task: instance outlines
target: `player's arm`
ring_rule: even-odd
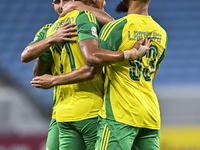
[[[75,41],[75,39],[73,39],[69,38],[69,37],[77,35],[76,30],[76,28],[70,28],[75,26],[75,24],[64,23],[58,30],[55,34],[52,35],[37,42],[33,43],[32,43],[25,48],[21,55],[21,61],[26,63],[31,61],[41,56],[47,49],[53,45],[53,44],[62,42],[67,41]]]
[[[39,76],[46,74],[50,74],[51,76],[51,66],[53,65],[53,61],[43,61],[42,59],[38,58],[37,58],[33,69],[33,73],[34,77]]]
[[[34,78],[31,82],[32,86],[34,86],[40,88],[49,89],[47,88],[52,88],[53,86],[67,84],[76,83],[86,81],[95,78],[99,73],[101,69],[101,67],[94,67],[86,65],[82,67],[69,73],[57,76],[44,75],[39,77]],[[113,53],[112,51],[104,50],[103,50],[99,53],[97,53],[99,57],[99,55],[104,57],[105,55],[107,60],[105,60],[103,61],[107,63],[105,64],[109,64],[115,62],[117,57],[117,61],[122,61],[124,58],[124,52],[117,52]],[[89,34],[89,36],[85,35],[88,33],[81,35],[80,39],[82,39],[86,37],[86,39],[81,41],[85,41],[87,39],[93,39]],[[97,47],[98,49],[99,44],[97,39],[95,39],[93,40],[97,40],[96,41],[91,41],[96,43],[90,43],[88,43],[92,45],[91,49],[94,45],[95,44]],[[144,39],[143,39],[139,41],[134,45],[137,49],[137,47],[141,47],[141,44]],[[110,60],[114,55],[115,59]],[[89,27],[89,31],[91,31],[91,27]],[[102,51],[106,53],[107,54],[102,53]],[[85,29],[83,30],[87,32]],[[83,20],[84,22],[84,19],[80,19]],[[100,66],[103,64],[101,63],[102,64],[98,66]],[[82,12],[83,14],[85,13],[83,12]],[[105,58],[100,58],[103,59]],[[126,58],[128,58],[127,56]],[[93,52],[93,49],[92,50]]]
[[[125,59],[132,60],[137,59],[144,56],[147,52],[148,51],[151,44],[150,45],[150,40],[148,39],[141,38],[140,40],[135,43],[132,49],[124,51],[111,51],[99,48],[99,41],[91,38],[92,39],[86,39],[79,42],[79,47],[82,53],[85,63],[89,66],[101,66],[108,65],[125,60]],[[144,40],[144,47],[142,44]]]
[[[121,51],[117,51],[117,49],[114,51],[107,50],[99,48],[99,40],[98,36],[99,32],[99,26],[94,15],[87,11],[81,11],[78,16],[76,20],[78,34],[79,40],[79,47],[83,56],[85,63],[89,66],[100,66],[109,65],[118,62],[122,61],[125,59],[131,60],[139,58],[145,55],[149,49],[150,44],[150,40],[142,38],[137,42],[136,43],[131,50]],[[140,44],[144,41],[144,46]],[[113,43],[116,44],[120,44],[118,43]]]
[[[40,76],[46,74],[52,74],[52,66],[54,63],[53,57],[51,52],[50,48],[48,49],[38,58],[36,60],[33,70],[33,75],[36,76]]]
[[[86,5],[79,1],[74,1],[76,2],[68,2],[64,5],[63,10],[60,16],[61,17],[68,13],[69,12],[76,9],[77,10],[81,11],[86,10],[92,13],[97,19],[100,27],[104,27],[102,26],[109,22],[114,20],[114,18],[113,18],[108,14],[104,11],[100,9],[99,9]]]
[[[66,74],[65,74],[54,76],[46,74],[41,76],[40,77],[41,73],[37,74],[40,76],[35,77],[31,82],[32,86],[34,86],[38,88],[47,89],[51,88],[55,86],[60,85],[70,84],[82,82],[96,78],[101,71],[102,71],[102,67],[94,67],[86,65],[85,65],[80,68]],[[136,48],[141,45],[141,41],[136,42],[134,46]],[[117,54],[112,54],[115,55],[117,58]],[[42,67],[41,70],[44,70]],[[115,60],[113,59],[113,61],[117,61]],[[106,57],[106,54],[105,55]]]
[[[49,89],[55,86],[60,85],[70,84],[82,82],[96,78],[102,70],[102,68],[100,67],[92,67],[85,65],[80,68],[66,74],[65,74],[54,76],[46,74],[42,76],[38,76],[33,79],[30,83],[35,87],[45,89]]]

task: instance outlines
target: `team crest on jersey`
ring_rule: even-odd
[[[94,26],[91,28],[92,34],[93,35],[98,38],[96,26],[95,28]]]

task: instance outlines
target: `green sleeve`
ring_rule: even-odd
[[[43,61],[47,61],[48,62],[53,61],[53,57],[50,49],[47,49],[39,58],[43,60]]]
[[[101,48],[113,51],[117,51],[122,42],[122,36],[124,27],[127,22],[127,20],[125,19],[120,19],[122,20],[117,20],[110,22],[105,25],[104,26],[101,30],[99,35],[100,43],[100,48]]]
[[[36,34],[34,38],[34,40],[29,44],[35,43],[45,38],[46,38],[46,34],[48,29],[53,25],[51,24],[47,24],[41,28]]]
[[[34,39],[30,44],[38,42],[41,40],[46,38],[46,34],[48,30],[52,25],[53,24],[47,24],[41,28],[36,34]],[[44,61],[53,61],[53,59],[50,49],[47,49],[39,58],[43,60]]]
[[[87,11],[80,11],[78,17],[76,19],[77,30],[79,39],[78,42],[83,41],[81,40],[92,38],[98,40],[99,30],[100,30],[96,17],[89,12]]]

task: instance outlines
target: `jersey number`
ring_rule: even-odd
[[[76,69],[75,60],[70,46],[69,42],[66,42],[62,43],[62,49],[60,47],[58,44],[54,44],[53,47],[54,52],[56,51],[58,53],[60,57],[60,71],[62,75],[64,72],[62,61],[61,62],[62,58],[61,60],[62,55],[62,51],[64,49],[65,49],[69,59],[71,70],[72,71]]]
[[[63,43],[63,45],[68,55],[69,60],[70,64],[71,70],[72,71],[76,69],[75,60],[72,52],[71,47],[68,41],[67,41]]]
[[[142,74],[145,80],[146,81],[150,81],[152,80],[151,76],[155,71],[155,64],[156,58],[158,54],[158,49],[155,45],[151,45],[150,48],[150,49],[146,55],[145,58],[149,59],[153,57],[154,58],[149,61],[149,67],[151,68],[143,68],[142,61],[143,61],[143,57],[136,60],[137,61],[133,60],[131,60],[130,59],[129,64],[133,67],[129,69],[129,74],[130,78],[134,81],[140,81],[141,75]],[[149,72],[150,69],[150,74]]]

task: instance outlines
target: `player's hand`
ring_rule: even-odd
[[[151,40],[146,38],[142,37],[140,40],[135,43],[133,47],[130,51],[130,55],[129,60],[132,60],[140,58],[146,55],[148,51],[150,48],[151,42],[150,44]]]
[[[52,35],[49,37],[53,39],[52,41],[54,41],[54,43],[59,43],[67,41],[71,41],[72,42],[77,41],[74,39],[69,37],[77,36],[78,35],[76,31],[77,31],[77,28],[75,27],[76,25],[75,23],[69,24],[69,22],[65,22],[58,30],[57,32],[56,32]]]
[[[151,39],[145,38],[143,46],[147,46],[145,47],[150,48],[148,50],[150,49],[151,43]],[[148,52],[149,51],[147,51],[147,52]]]
[[[72,2],[68,1],[70,2],[65,3],[63,7],[62,8],[62,12],[59,17],[60,18],[64,16],[68,13],[78,8],[78,6],[82,4],[82,2],[77,2],[79,1],[74,2],[70,1]]]
[[[47,74],[45,74],[41,76],[35,76],[37,77],[33,78],[31,82],[30,82],[32,86],[36,87],[37,88],[45,89],[49,89],[53,87],[54,87],[53,82],[53,78],[54,76]]]

